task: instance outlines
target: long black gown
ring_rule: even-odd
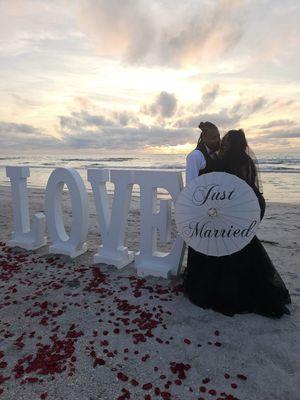
[[[254,236],[250,243],[241,250],[230,255],[220,257],[208,256],[188,247],[188,253],[187,266],[183,275],[183,282],[184,294],[194,304],[204,308],[209,308],[229,316],[239,313],[252,312],[271,317],[280,318],[284,313],[289,314],[289,309],[284,305],[291,303],[290,295],[283,281],[274,266],[265,249],[258,238]],[[261,219],[264,214],[265,204],[264,199],[255,185],[251,185],[258,198],[261,209]],[[221,166],[220,170],[232,173],[233,172]]]

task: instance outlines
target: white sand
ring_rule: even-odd
[[[299,206],[268,203],[265,217],[259,229],[258,234],[289,290],[292,298],[291,315],[276,320],[253,314],[246,314],[230,317],[192,305],[176,288],[180,288],[181,276],[168,280],[150,277],[144,280],[137,278],[133,263],[120,271],[111,266],[99,265],[105,275],[106,283],[93,280],[92,257],[100,242],[92,195],[90,195],[90,224],[87,253],[73,260],[68,257],[48,255],[48,246],[31,253],[16,247],[11,251],[3,244],[0,248],[0,368],[0,399],[40,399],[43,392],[47,399],[110,399],[118,399],[122,394],[121,388],[129,390],[130,394],[119,399],[163,399],[162,395],[155,395],[154,388],[170,393],[170,400],[208,399],[229,398],[265,400],[272,399],[300,400],[300,315],[299,300],[300,292],[299,269]],[[0,242],[7,242],[13,230],[10,187],[0,187]],[[138,199],[132,202],[125,244],[132,250],[138,251],[139,229]],[[44,190],[31,189],[29,194],[31,215],[35,212],[44,210]],[[62,355],[61,365],[66,367],[66,371],[59,373],[40,374],[49,370],[49,360],[54,353]],[[185,378],[177,382],[178,374],[170,369],[170,362],[189,365]],[[146,323],[155,326],[149,328],[154,337],[144,336],[147,341],[134,344],[134,334],[147,332]],[[81,336],[69,338],[69,345],[64,352],[58,348],[69,332],[82,332]],[[65,218],[67,231],[70,226],[70,204],[67,192],[65,198]],[[27,371],[19,370],[21,377],[15,377],[17,361],[31,354],[33,359],[19,362]],[[38,343],[53,345],[53,339],[58,347],[52,349],[50,357],[45,348],[39,353]],[[106,364],[93,367],[92,345],[98,358],[104,359]],[[131,307],[128,312],[120,307],[120,300],[127,300]],[[119,372],[126,374],[130,380],[123,382],[116,377]],[[37,378],[43,382],[26,382],[21,385],[25,378]],[[136,387],[130,382],[133,378],[140,382]],[[146,383],[152,383],[152,388],[141,388]],[[248,379],[238,378],[236,374],[244,374]],[[110,342],[107,346],[100,346],[103,340]],[[150,357],[144,361],[140,360],[146,353]],[[206,388],[206,392],[199,392],[199,386]],[[37,353],[41,359],[41,365],[37,364]],[[169,388],[164,386],[168,380],[172,383]],[[103,351],[106,347],[111,354],[106,355]],[[120,332],[112,332],[118,325]],[[231,376],[227,380],[224,376],[225,372]],[[207,383],[201,383],[206,378],[211,380]],[[105,329],[109,332],[106,337],[103,333]],[[75,329],[68,331],[73,323]],[[50,332],[58,326],[57,332]],[[237,383],[237,389],[230,386]],[[2,378],[9,377],[4,383]],[[73,375],[68,375],[74,368]]]

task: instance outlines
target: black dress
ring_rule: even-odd
[[[279,318],[285,313],[289,315],[289,311],[285,305],[291,303],[290,295],[283,281],[274,266],[265,249],[258,238],[254,236],[250,243],[241,250],[230,255],[220,257],[208,256],[188,247],[188,253],[187,266],[183,275],[183,282],[184,294],[194,304],[204,308],[209,308],[229,316],[239,313],[253,312],[271,317]],[[261,219],[264,214],[265,202],[263,197],[255,185],[251,185],[257,195],[261,208]],[[219,168],[214,169],[233,173],[220,162]],[[200,171],[199,175],[204,172]]]

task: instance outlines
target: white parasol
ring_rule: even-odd
[[[246,182],[232,174],[221,172],[211,172],[200,176],[190,181],[180,193],[175,203],[175,219],[178,231],[180,235],[188,245],[197,251],[207,255],[218,256],[222,256],[231,254],[240,250],[248,244],[254,236],[260,221],[260,207],[256,196],[253,190]]]

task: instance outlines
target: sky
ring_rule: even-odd
[[[38,151],[48,153],[71,151],[112,151],[118,153],[142,152],[153,153],[186,153],[194,148],[200,133],[198,126],[201,121],[210,121],[217,125],[222,137],[229,129],[244,128],[250,146],[258,152],[300,152],[300,0],[150,0],[0,0],[0,151]]]

